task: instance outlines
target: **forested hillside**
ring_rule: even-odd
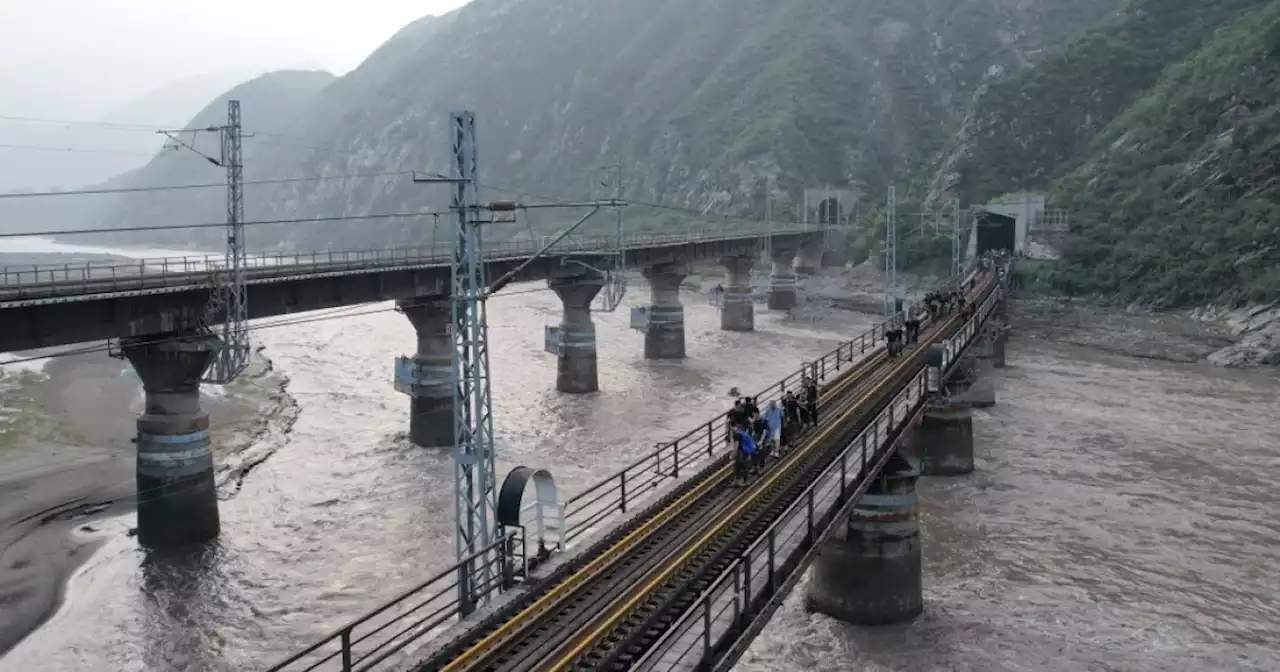
[[[291,123],[278,148],[245,164],[250,179],[357,174],[403,170],[444,171],[448,112],[462,107],[478,112],[482,176],[487,183],[543,196],[588,196],[603,164],[623,163],[629,199],[720,213],[763,216],[765,195],[771,194],[778,213],[791,213],[803,187],[849,184],[878,195],[888,183],[928,171],[964,116],[975,91],[986,82],[1030,64],[1048,48],[1111,12],[1118,0],[955,0],[906,3],[882,0],[477,0],[452,13],[409,25],[358,69],[329,86]],[[250,220],[402,212],[441,204],[442,191],[401,177],[307,182],[249,189],[246,207]],[[424,222],[407,219],[325,226],[257,227],[249,239],[255,246],[343,247],[422,242]],[[140,224],[182,216],[199,220],[222,216],[215,204],[174,200],[161,211],[117,213],[114,221]],[[633,226],[662,226],[673,214],[636,207],[627,212]],[[266,112],[245,102],[245,126],[252,131]]]
[[[1040,62],[988,87],[976,102],[934,182],[934,195],[949,191],[973,204],[1007,192],[1029,189],[1050,190],[1052,205],[1069,209],[1073,231],[1066,245],[1066,260],[1055,268],[1051,280],[1059,290],[1160,307],[1273,300],[1280,297],[1280,259],[1276,251],[1280,220],[1275,201],[1277,108],[1275,0],[1132,0],[1115,16],[1047,54]]]
[[[1166,71],[1157,84],[1096,136],[1076,169],[1055,184],[1053,201],[1071,210],[1078,225],[1059,284],[1069,290],[1109,295],[1163,307],[1220,302],[1262,302],[1280,299],[1280,2],[1272,1],[1217,32],[1202,48]]]

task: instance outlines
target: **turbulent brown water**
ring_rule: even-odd
[[[1280,669],[1280,526],[1275,517],[1280,488],[1267,479],[1280,465],[1277,379],[1182,365],[1164,365],[1015,342],[1008,369],[998,373],[999,406],[978,416],[978,471],[970,477],[922,480],[926,550],[926,614],[910,625],[857,630],[805,612],[800,590],[788,601],[739,666],[744,670],[953,669]],[[290,434],[263,438],[272,454],[222,503],[223,535],[217,546],[199,558],[144,559],[132,540],[116,533],[71,584],[68,602],[55,618],[0,660],[0,670],[257,670],[451,562],[451,466],[442,451],[412,449],[405,440],[407,400],[390,387],[391,359],[412,347],[412,331],[402,316],[388,313],[259,332],[301,411]],[[641,359],[641,335],[626,328],[626,314],[598,315],[602,393],[582,398],[554,393],[554,359],[542,353],[542,325],[558,320],[558,302],[544,293],[498,301],[492,309],[499,473],[517,464],[550,466],[569,493],[606,475],[654,443],[697,425],[723,406],[731,385],[750,390],[784,375],[862,326],[848,317],[818,325],[790,324],[762,314],[755,334],[721,333],[714,309],[687,296],[689,360],[654,364]]]
[[[804,611],[801,590],[791,596],[739,666],[744,670],[1280,670],[1280,484],[1280,379],[1191,365],[1157,364],[1073,348],[1014,341],[1008,351],[1011,368],[998,372],[998,406],[975,414],[977,469],[971,476],[920,480],[926,565],[925,613],[910,625],[856,629]]]

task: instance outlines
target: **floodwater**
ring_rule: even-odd
[[[798,589],[744,658],[742,670],[1059,670],[1280,669],[1280,521],[1280,487],[1267,477],[1280,467],[1280,381],[1265,375],[1132,360],[1017,340],[1009,347],[1010,368],[997,373],[998,407],[977,414],[978,472],[968,477],[922,480],[926,566],[926,613],[911,625],[859,630],[806,612]],[[223,537],[201,557],[145,558],[122,532],[132,521],[125,517],[106,525],[111,537],[70,583],[67,602],[55,617],[0,660],[0,670],[56,672],[87,670],[238,670],[262,668],[452,562],[452,470],[445,452],[411,448],[405,439],[408,400],[391,388],[392,360],[412,347],[413,332],[404,318],[391,311],[255,332],[299,407],[295,424],[264,434],[256,450],[268,457],[222,500]],[[499,474],[518,464],[549,467],[570,494],[612,472],[652,445],[695,426],[723,408],[729,387],[761,388],[867,324],[850,314],[814,324],[787,322],[760,309],[754,334],[722,333],[715,310],[693,295],[686,296],[688,361],[647,363],[641,356],[641,335],[628,329],[626,310],[597,316],[602,393],[575,398],[554,392],[554,358],[542,352],[543,325],[558,321],[558,300],[542,292],[512,295],[491,304]],[[645,299],[643,285],[627,299],[637,305]]]
[[[290,431],[269,431],[253,452],[271,455],[233,487],[223,487],[221,540],[202,557],[146,558],[123,533],[131,516],[109,522],[110,538],[71,582],[67,602],[59,613],[0,660],[0,670],[58,672],[89,670],[259,670],[453,563],[453,470],[447,450],[415,449],[406,441],[408,398],[392,389],[393,359],[414,347],[413,331],[405,317],[389,311],[253,332],[276,368],[290,379],[286,388],[300,409]],[[527,284],[490,303],[496,442],[499,475],[519,464],[550,467],[564,493],[575,493],[637,459],[657,442],[674,438],[727,408],[731,386],[750,394],[795,371],[803,360],[830,351],[840,341],[865,331],[872,320],[849,314],[817,322],[789,321],[761,309],[755,334],[722,332],[717,311],[696,294],[685,294],[688,360],[650,363],[642,358],[642,334],[628,329],[629,310],[596,315],[600,353],[600,394],[565,396],[554,391],[555,357],[543,352],[544,325],[558,323],[561,305],[554,295]],[[626,298],[634,306],[648,300],[644,284]]]
[[[1280,670],[1280,484],[1280,379],[1267,375],[1129,359],[1076,348],[1014,340],[1008,349],[1010,368],[997,372],[998,406],[975,414],[976,471],[969,476],[920,480],[925,562],[925,612],[910,625],[858,629],[805,611],[801,587],[790,597],[738,667],[749,672],[772,670]]]

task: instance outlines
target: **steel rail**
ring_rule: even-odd
[[[741,498],[739,503],[699,535],[686,541],[682,553],[656,567],[643,585],[634,586],[586,625],[587,633],[574,636],[555,651],[553,664],[520,669],[559,670],[572,669],[625,669],[671,626],[716,578],[750,546],[777,517],[794,503],[793,491],[803,490],[844,450],[849,436],[858,436],[888,407],[901,403],[899,393],[916,376],[926,360],[928,348],[962,326],[967,317],[954,313],[951,318],[895,365],[886,369],[841,418],[810,444],[807,463],[802,465],[798,455],[791,464],[779,466]],[[974,293],[985,297],[991,290],[990,281]],[[893,432],[892,410],[886,433]],[[865,462],[858,478],[867,476]]]
[[[649,556],[660,549],[654,539],[645,539],[651,534],[658,534],[657,542],[686,538],[687,527],[704,528],[702,515],[686,515],[684,520],[676,520],[681,513],[686,513],[695,499],[701,500],[700,513],[706,510],[721,511],[724,497],[707,497],[708,493],[729,475],[727,460],[722,460],[725,464],[706,476],[680,498],[649,518],[626,538],[593,558],[588,565],[541,597],[533,604],[508,619],[442,668],[450,671],[470,668],[479,664],[501,649],[528,625],[532,625],[574,593],[576,589],[603,578],[625,580],[635,574],[635,567],[622,567],[623,573],[605,574],[607,569],[633,551],[643,551]],[[818,445],[827,442],[831,433],[841,428],[845,421],[865,404],[867,396],[863,394],[852,403],[839,403],[836,419],[827,423],[817,436],[786,458],[785,464],[771,471],[770,485],[784,472],[788,472]],[[826,395],[831,400],[833,392],[837,401],[846,401],[848,388],[858,382],[856,389],[863,387],[861,373],[878,368],[885,358],[882,351],[861,362],[837,381],[835,388]],[[663,534],[661,529],[673,521],[683,523]],[[725,489],[731,500],[736,500],[741,491]],[[918,357],[923,350],[923,345],[913,350],[913,358]],[[881,386],[890,379],[882,376],[876,380]],[[753,491],[758,494],[762,485],[758,482]],[[436,669],[430,665],[419,669]]]
[[[633,529],[600,553],[563,581],[549,587],[528,606],[490,631],[441,668],[450,672],[467,668],[479,656],[485,656],[521,631],[523,627],[558,605],[577,589],[606,571],[631,551],[641,545],[652,535],[666,528],[668,533],[676,532],[667,526],[678,521],[679,516],[696,516],[695,505],[702,512],[715,510],[715,502],[705,496],[730,474],[732,467],[731,462],[723,456],[708,468],[707,472],[694,477],[695,483],[652,515],[648,516]],[[843,397],[866,371],[874,369],[885,356],[882,351],[859,362],[830,384],[825,396],[833,401]]]
[[[648,635],[640,639],[656,639],[684,610],[679,597],[697,598],[702,589],[692,585],[701,580],[718,578],[721,568],[740,554],[732,551],[748,546],[776,515],[791,504],[790,491],[805,488],[812,475],[821,471],[844,444],[838,439],[861,431],[868,418],[896,400],[896,392],[923,363],[927,349],[965,318],[955,313],[929,339],[925,339],[896,364],[885,369],[844,412],[804,446],[738,498],[738,502],[699,533],[688,538],[679,550],[651,569],[643,584],[632,586],[599,613],[574,636],[548,656],[554,663],[516,669],[560,670],[571,669],[625,669],[636,653],[627,651],[637,635]]]

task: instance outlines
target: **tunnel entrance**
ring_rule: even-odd
[[[987,211],[977,213],[976,230],[976,253],[979,257],[990,251],[1002,250],[1011,254],[1015,251],[1017,241],[1016,218],[1009,216]]]
[[[836,225],[840,223],[841,216],[839,200],[835,198],[827,198],[819,203],[818,216],[820,224],[829,225]]]

